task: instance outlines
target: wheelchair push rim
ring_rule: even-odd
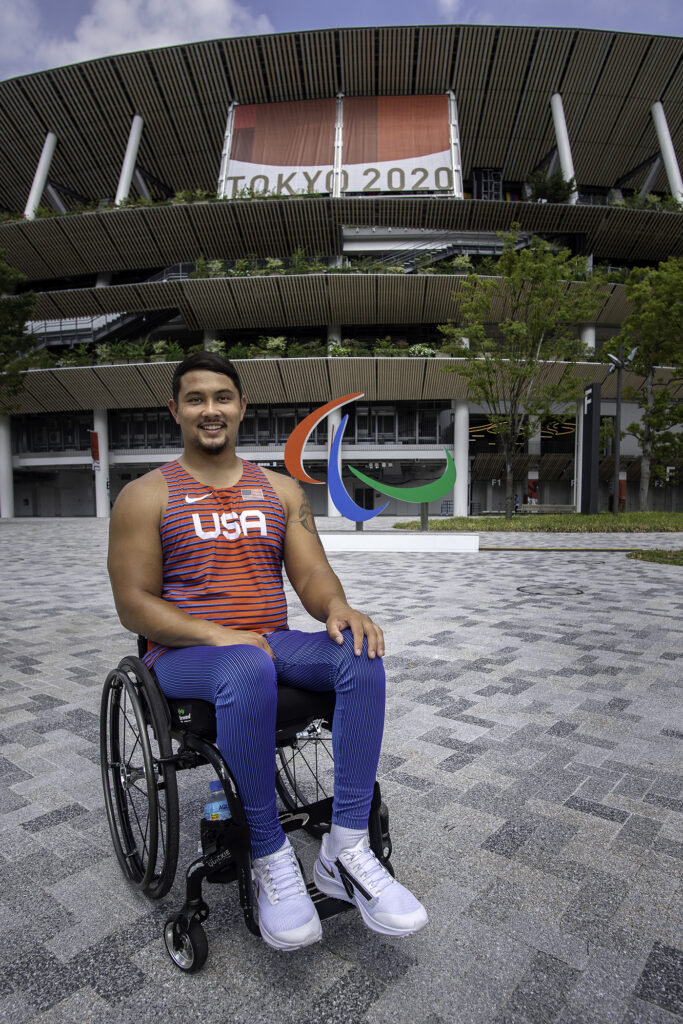
[[[133,884],[152,898],[158,898],[167,892],[173,881],[177,861],[178,829],[177,787],[174,767],[160,760],[170,752],[170,737],[165,743],[163,733],[146,698],[144,683],[123,663],[107,677],[103,691],[101,714],[101,764],[105,804],[115,852],[124,874]]]

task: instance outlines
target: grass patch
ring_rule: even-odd
[[[615,516],[610,513],[602,513],[594,515],[571,514],[558,514],[518,515],[507,521],[504,516],[429,518],[429,531],[442,531],[540,533],[626,533],[683,532],[683,513],[649,512],[630,512]],[[407,521],[395,524],[396,529],[420,530],[420,521]]]
[[[683,566],[683,550],[651,549],[639,549],[630,552],[627,556],[628,558],[670,565],[676,565]]]

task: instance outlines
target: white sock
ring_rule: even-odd
[[[351,848],[357,844],[360,840],[368,834],[366,829],[353,829],[337,825],[333,823],[328,837],[327,850],[330,857],[333,861],[336,860],[342,850]]]

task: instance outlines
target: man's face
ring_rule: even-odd
[[[206,370],[197,369],[184,374],[180,382],[180,389],[177,401],[171,400],[169,406],[172,415],[181,428],[185,447],[198,449],[207,454],[219,454],[227,447],[234,448],[238,430],[246,408],[246,397],[241,398],[233,381],[225,375]]]

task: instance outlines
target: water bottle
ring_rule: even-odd
[[[218,780],[214,780],[210,782],[211,799],[205,804],[204,813],[204,819],[208,821],[221,821],[229,819],[231,816],[229,806],[223,788],[222,783]]]

